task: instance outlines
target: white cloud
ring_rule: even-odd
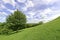
[[[6,3],[10,1],[8,0],[2,0]]]
[[[23,7],[23,11],[27,11],[27,7]]]
[[[41,12],[42,16],[44,17],[43,22],[48,22],[53,20],[60,16],[60,10],[52,10],[52,9],[49,9],[49,8],[43,11],[43,12]],[[46,15],[46,14],[49,14],[49,15]],[[49,15],[50,15],[50,16]],[[49,17],[48,16],[49,16]]]
[[[0,9],[5,8],[5,6],[1,3],[0,5]]]
[[[31,19],[30,21],[29,19],[27,23],[37,23],[42,20],[35,19]]]
[[[9,3],[14,6],[15,6],[15,1],[13,0],[3,0],[4,3]]]
[[[33,18],[33,16],[36,13],[32,11],[28,12],[29,15],[27,15],[27,18]],[[29,16],[29,15],[31,15]]]
[[[0,12],[0,17],[4,17],[9,15],[8,14],[4,12]]]
[[[32,1],[34,5],[41,5],[45,4],[46,5],[52,4],[56,2],[59,2],[59,0],[30,0]]]
[[[14,10],[11,10],[6,7],[2,4],[0,6],[0,10],[4,11],[1,9],[5,9],[9,11],[10,12],[14,12]],[[3,11],[2,13],[4,13]],[[7,14],[7,13],[6,12],[6,14]]]
[[[27,3],[25,3],[25,4],[27,8],[30,7],[34,7],[34,5],[32,1],[27,1]]]
[[[0,12],[0,22],[5,22],[6,20],[6,16],[8,16],[8,14],[4,12]]]
[[[18,2],[25,3],[27,1],[25,0],[17,0]]]
[[[41,0],[46,4],[51,4],[59,0]]]
[[[39,12],[39,10],[34,12],[33,11],[28,13],[32,16],[29,16],[27,17],[32,19],[28,20],[28,24],[29,22],[32,23],[42,21],[45,23],[53,20],[60,16],[60,10],[53,10],[49,8],[48,8],[44,10]],[[37,15],[41,15],[42,17],[42,19],[33,19],[33,15],[37,14],[38,12],[39,14]],[[39,16],[35,15],[38,17],[41,17]],[[48,14],[50,15],[47,15]]]
[[[34,7],[34,3],[32,1],[28,0],[27,1],[26,3],[25,1],[25,5],[27,6],[23,7],[23,11],[28,11],[26,10],[30,7]]]
[[[60,17],[60,8],[59,10],[55,10],[55,7],[52,7],[45,9],[41,11],[42,10],[30,11],[26,14],[30,14],[31,15],[26,17],[29,18],[33,18],[33,14],[34,15],[39,12],[39,15],[43,15],[41,16],[45,18],[44,19],[40,19],[43,20],[45,22],[51,21],[52,20],[58,17],[59,15]],[[17,0],[18,2],[25,3],[26,6],[22,8],[23,10],[21,11],[29,11],[27,9],[30,7],[38,6],[39,5],[44,5],[42,4],[46,5],[50,5],[51,3],[51,5],[56,2],[56,3],[60,1],[58,0],[27,0],[27,3],[26,0]],[[17,3],[13,2],[16,0],[3,0],[5,4],[6,3],[9,3],[15,7],[16,6],[18,5],[14,5]],[[36,22],[41,21],[37,19],[30,19],[32,20],[28,20],[28,22]],[[14,12],[14,11],[6,8],[8,11],[13,12]],[[2,4],[0,8],[5,8],[3,5]],[[8,15],[4,13],[2,14],[0,15]],[[48,17],[48,15],[45,15],[48,14],[52,16]],[[4,19],[6,18],[2,19],[2,20],[6,20]],[[53,11],[53,9],[54,9],[54,10]],[[38,15],[38,17],[39,17],[39,16]],[[0,18],[1,18],[1,17],[0,16]]]

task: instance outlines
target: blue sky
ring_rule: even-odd
[[[21,11],[25,14],[27,18],[27,22],[30,23],[34,23],[35,21],[35,23],[40,21],[47,22],[52,20],[58,17],[59,15],[60,17],[60,0],[0,0],[0,22],[4,22],[5,21],[7,16],[12,13],[17,9]]]

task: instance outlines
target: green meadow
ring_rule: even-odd
[[[24,29],[17,33],[10,35],[0,35],[0,40],[60,40],[60,17],[50,22],[40,25],[33,27]]]

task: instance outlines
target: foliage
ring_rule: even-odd
[[[12,32],[13,31],[21,30],[21,29],[25,28],[26,21],[26,17],[25,14],[24,14],[20,11],[16,10],[18,11],[16,11],[10,15],[6,18],[6,22],[0,23],[0,34],[8,34]]]
[[[26,24],[26,28],[34,27],[40,25],[44,24],[43,23],[41,20],[39,23],[28,23]]]
[[[3,34],[7,33],[8,30],[7,29],[6,23],[1,23],[0,26],[0,34]]]
[[[25,28],[28,28],[32,27],[37,26],[43,23],[44,22],[40,22],[36,24],[34,23],[26,23],[26,18],[25,14],[24,14],[20,11],[16,10],[18,11],[14,11],[14,13],[13,13],[6,18],[6,22],[0,23],[0,34],[9,34],[17,32],[19,32],[17,31]]]
[[[14,31],[16,31],[16,30],[25,28],[25,26],[24,26],[26,23],[26,18],[25,14],[24,14],[20,11],[16,10],[18,11],[16,11],[12,14],[8,16],[6,22],[10,24],[10,27],[8,27]]]
[[[6,36],[0,35],[0,40],[60,40],[60,18],[56,19],[58,20],[54,20],[50,22],[46,23],[42,25],[39,25],[35,27],[31,28],[27,28],[22,31],[24,32],[19,32],[12,35],[7,36],[9,35]]]

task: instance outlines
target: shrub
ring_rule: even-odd
[[[41,20],[38,24],[40,25],[44,23],[42,22]]]
[[[36,26],[41,25],[44,23],[41,21],[37,23],[27,23],[26,26],[27,28]]]
[[[10,34],[12,33],[10,32],[14,32],[10,29],[9,28],[10,24],[6,23],[4,26],[0,26],[0,34],[7,34],[5,35]],[[4,23],[3,22],[3,24],[4,24]]]
[[[9,24],[7,25],[11,25],[8,27],[14,31],[16,31],[16,30],[25,28],[26,21],[26,17],[25,14],[24,14],[20,11],[16,10],[18,11],[16,11],[12,14],[7,17],[6,22]]]

